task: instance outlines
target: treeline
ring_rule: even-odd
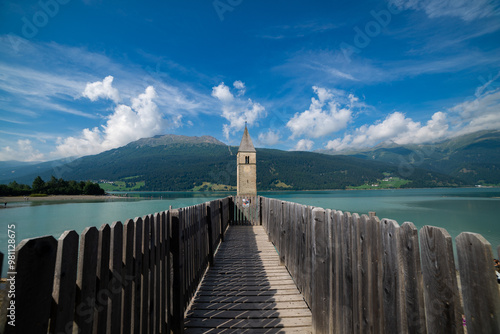
[[[72,180],[68,181],[61,179],[56,179],[53,175],[50,180],[46,182],[38,175],[34,180],[31,186],[24,184],[19,184],[14,181],[7,185],[3,184],[0,184],[0,196],[17,196],[40,195],[104,195],[105,191],[96,183],[89,181],[76,181]]]

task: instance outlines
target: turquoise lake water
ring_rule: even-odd
[[[276,192],[259,192],[259,195],[314,206],[362,214],[374,210],[379,218],[392,218],[400,224],[410,220],[419,228],[426,225],[443,227],[449,232],[453,239],[463,231],[480,233],[493,245],[496,258],[496,246],[500,244],[500,188],[467,188],[451,189],[434,189],[373,190]],[[196,204],[231,195],[231,193],[155,192],[153,193],[129,193],[129,195],[142,197],[102,201],[75,203],[47,202],[31,202],[9,203],[8,208],[0,209],[0,251],[7,254],[7,228],[8,224],[16,224],[16,245],[23,239],[53,234],[56,239],[66,230],[74,230],[80,233],[88,226],[100,226],[105,223],[111,223],[166,210],[171,206],[177,208]],[[4,263],[2,275],[6,272]]]

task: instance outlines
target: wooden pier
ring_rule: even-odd
[[[86,228],[80,235],[75,231],[65,231],[57,241],[52,235],[20,241],[15,253],[3,258],[15,262],[15,271],[10,263],[7,276],[12,297],[3,307],[9,314],[0,321],[0,333],[11,334],[81,333],[89,334],[278,333],[500,333],[500,295],[493,266],[493,249],[480,234],[463,232],[456,237],[456,257],[450,235],[442,228],[425,226],[419,230],[408,221],[400,225],[394,220],[302,205],[259,196],[251,198],[228,197],[192,206],[152,214],[121,222]],[[500,245],[494,252],[500,256]]]
[[[225,241],[221,246],[215,257],[215,264],[207,272],[195,296],[185,321],[186,333],[312,333],[312,314],[285,267],[279,265],[279,256],[274,247],[268,240],[267,234],[261,226],[231,226],[227,232]]]

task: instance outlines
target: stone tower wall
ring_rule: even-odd
[[[256,152],[238,152],[237,157],[237,196],[254,196],[257,194],[256,181]],[[246,163],[245,157],[249,157],[249,163]]]

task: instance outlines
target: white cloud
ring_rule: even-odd
[[[245,94],[246,90],[245,84],[242,81],[238,80],[234,82],[233,85],[238,91],[238,94],[236,95],[240,96]]]
[[[358,149],[372,147],[383,142],[392,142],[400,145],[409,144],[416,144],[432,142],[442,139],[449,135],[446,114],[442,112],[436,112],[428,122],[423,126],[420,122],[416,122],[399,112],[394,112],[386,117],[383,121],[370,125],[364,125],[358,128],[351,134],[345,135],[342,139],[337,138],[328,142],[326,148],[338,151],[350,149]]]
[[[95,101],[100,98],[106,98],[118,103],[120,99],[118,90],[112,86],[113,76],[107,76],[102,82],[96,81],[98,82],[88,83],[87,84],[84,91],[82,94],[83,96],[88,98],[92,101]]]
[[[500,129],[500,89],[496,89],[491,91],[488,91],[473,100],[461,103],[449,109],[449,113],[452,118],[457,135],[469,133],[483,130]]]
[[[267,115],[264,107],[260,104],[249,99],[237,98],[230,92],[229,87],[222,83],[212,89],[212,95],[221,101],[222,105],[222,117],[229,121],[229,124],[223,124],[223,132],[226,139],[229,139],[231,134],[243,129],[245,125],[245,120],[250,125],[255,124],[259,119],[264,117]],[[243,83],[239,84],[234,83],[241,87],[245,87]]]
[[[307,151],[311,150],[314,144],[315,143],[311,140],[307,139],[302,139],[298,141],[294,149],[292,150],[299,151]]]
[[[259,134],[258,139],[259,143],[266,146],[271,146],[275,145],[280,142],[281,136],[279,130],[273,131],[275,130],[270,129],[266,132],[263,132]]]
[[[168,125],[164,117],[153,100],[158,97],[155,90],[152,86],[148,86],[144,93],[132,99],[130,106],[122,104],[117,105],[113,113],[108,118],[107,123],[100,128],[96,127],[92,129],[84,129],[80,135],[76,137],[59,138],[57,148],[53,155],[58,156],[80,156],[99,153],[103,151],[122,146],[140,138],[149,137],[162,133],[167,126],[176,127],[180,125],[181,116],[179,115],[172,119]]]
[[[287,122],[287,126],[292,132],[292,139],[303,135],[312,138],[318,138],[340,130],[344,129],[352,119],[353,110],[359,100],[351,94],[349,94],[347,104],[341,104],[341,100],[345,100],[345,97],[338,95],[339,91],[334,92],[330,90],[314,86],[313,89],[318,99],[313,97],[309,109],[301,113],[296,113],[293,118]]]
[[[224,81],[217,86],[212,88],[212,96],[213,96],[220,100],[221,102],[226,103],[233,102],[234,98],[233,94],[230,92],[229,87],[224,84]]]
[[[499,2],[495,0],[475,0],[473,1],[467,0],[390,0],[388,1],[401,9],[423,10],[431,18],[446,16],[458,17],[466,21],[471,21],[477,19],[498,15]]]
[[[41,161],[44,159],[44,155],[37,150],[32,147],[32,142],[28,139],[21,140],[21,139],[16,142],[16,147],[12,148],[9,146],[4,147],[0,152],[0,161],[12,160],[23,161]]]

